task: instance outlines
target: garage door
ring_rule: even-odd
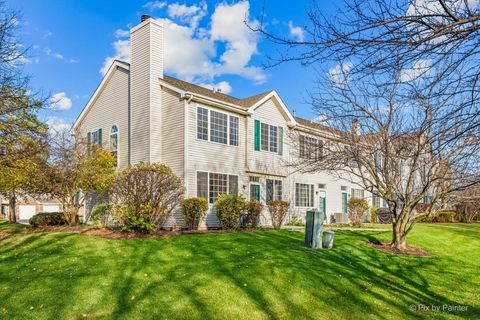
[[[19,208],[19,215],[20,219],[30,219],[36,212],[36,206],[34,205],[20,205]]]
[[[59,205],[55,205],[51,204],[53,205],[43,205],[43,210],[41,211],[46,212],[59,212]]]

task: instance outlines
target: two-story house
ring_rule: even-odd
[[[131,30],[131,63],[115,61],[74,124],[73,133],[100,145],[116,154],[118,170],[140,162],[157,162],[167,164],[184,183],[186,197],[205,197],[211,205],[211,210],[207,215],[204,226],[211,227],[219,226],[213,204],[220,193],[238,192],[250,200],[257,200],[265,203],[272,199],[283,199],[291,204],[290,215],[297,214],[302,218],[308,209],[316,208],[326,212],[328,217],[335,213],[346,213],[347,200],[350,196],[367,197],[367,192],[343,180],[338,180],[322,172],[303,174],[288,165],[294,157],[302,157],[302,141],[321,144],[321,137],[329,133],[325,126],[292,116],[276,91],[269,91],[240,99],[165,75],[163,71],[163,52],[168,49],[168,43],[164,43],[162,23],[147,16],[142,16],[142,22]],[[181,226],[181,220],[178,214],[169,223]],[[261,223],[270,224],[266,209]],[[292,136],[297,136],[301,143],[291,143]]]

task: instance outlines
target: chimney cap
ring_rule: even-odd
[[[143,22],[151,18],[151,16],[147,14],[143,14],[141,17],[141,22]]]

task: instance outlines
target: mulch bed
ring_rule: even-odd
[[[391,246],[389,242],[371,241],[366,241],[367,245],[385,252],[400,255],[407,255],[424,257],[428,256],[432,256],[433,254],[420,248],[419,248],[412,246],[408,246],[403,250],[399,250]]]
[[[122,232],[120,231],[89,226],[82,225],[78,226],[50,226],[40,227],[33,229],[33,232],[56,232],[79,233],[91,235],[111,239],[125,239],[148,238],[166,237],[177,236],[192,234],[204,234],[221,233],[238,232],[236,231],[211,229],[207,230],[160,230],[153,234],[133,233]],[[256,231],[247,229],[242,229],[241,232],[249,232]],[[264,230],[262,227],[262,229],[257,229],[258,230]]]

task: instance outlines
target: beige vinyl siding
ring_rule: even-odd
[[[150,23],[150,59],[149,63],[150,67],[150,79],[149,83],[150,89],[150,162],[164,162],[162,152],[164,149],[162,145],[163,143],[163,139],[159,139],[165,131],[161,128],[172,119],[166,120],[162,119],[169,115],[169,110],[163,108],[162,91],[160,87],[159,78],[163,78],[163,47],[163,27],[155,23]]]
[[[152,137],[152,145],[156,144],[159,137],[161,137],[162,153],[161,162],[169,166],[177,176],[184,180],[184,133],[185,127],[184,110],[185,102],[180,99],[180,95],[168,89],[163,89],[162,96],[162,116],[163,120],[161,126],[161,134],[157,137]],[[157,123],[151,125],[157,127]]]
[[[229,112],[213,107],[203,105],[192,101],[187,107],[188,139],[187,143],[188,147],[187,152],[187,166],[186,170],[187,178],[187,197],[196,197],[196,171],[212,172],[239,176],[239,193],[245,192],[242,187],[245,183],[244,179],[245,161],[245,116],[238,114]],[[235,146],[197,139],[197,106],[224,113],[235,116],[239,118],[238,146]],[[203,224],[200,226],[213,228],[219,226],[218,220],[216,216],[214,206],[210,204],[210,209]]]
[[[276,104],[273,99],[269,99],[255,110],[252,116],[248,120],[248,142],[247,150],[248,154],[247,169],[249,171],[267,174],[287,175],[288,171],[285,165],[288,159],[288,148],[287,137],[288,133],[287,120],[283,114],[279,105]],[[264,123],[275,126],[281,126],[283,129],[283,156],[269,151],[255,151],[254,144],[254,138],[255,134],[254,129],[254,120],[259,120]]]
[[[142,161],[147,162],[150,160],[150,66],[150,47],[149,43],[150,33],[150,24],[145,24],[131,34],[131,63],[130,67],[131,77],[131,142],[132,146],[131,151],[131,162],[134,164]]]
[[[118,136],[118,168],[125,168],[128,164],[128,83],[129,79],[128,71],[118,66],[113,72],[110,78],[94,102],[92,106],[83,118],[77,129],[76,135],[81,138],[86,139],[87,133],[102,128],[102,146],[109,151],[110,145],[110,133],[112,125],[117,125],[119,131]]]

